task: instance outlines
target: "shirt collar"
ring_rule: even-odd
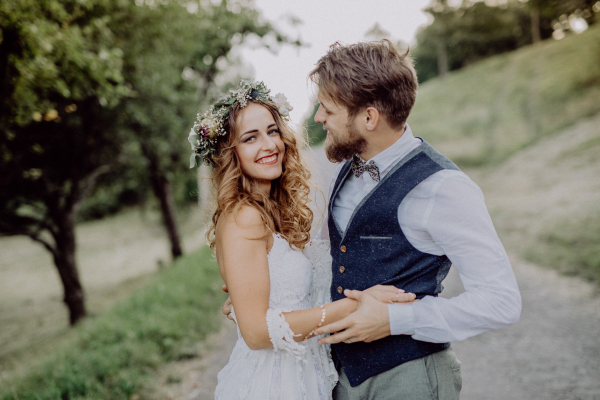
[[[408,124],[405,124],[405,130],[401,137],[392,145],[372,158],[371,159],[378,168],[380,172],[384,172],[407,154],[414,148],[414,136]]]

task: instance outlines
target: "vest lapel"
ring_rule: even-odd
[[[329,201],[328,208],[329,214],[332,219],[339,234],[342,239],[343,239],[345,233],[342,231],[333,215],[333,203],[338,193],[346,179],[348,175],[350,170],[351,161],[349,161],[341,168],[340,173],[337,179]]]
[[[425,146],[429,146],[423,139],[423,142],[416,148],[410,152],[395,165],[377,184],[362,200],[357,206],[353,212],[347,226],[346,230],[343,233],[333,218],[343,240],[345,235],[349,230],[355,216],[360,209],[366,202],[377,190],[382,184],[386,181],[399,169],[411,159],[425,149]],[[348,174],[346,173],[344,180],[339,183],[336,193],[338,192],[346,178]],[[331,202],[331,213],[333,209],[333,203]],[[332,196],[332,199],[335,199],[335,196]]]

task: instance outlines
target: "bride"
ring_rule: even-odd
[[[310,173],[303,161],[300,150],[302,139],[294,134],[286,122],[291,107],[282,94],[273,97],[262,82],[242,81],[239,87],[226,98],[212,105],[204,115],[200,115],[188,138],[194,152],[190,161],[193,168],[198,157],[214,168],[213,180],[217,191],[217,205],[207,237],[216,256],[222,278],[227,286],[233,307],[231,313],[238,326],[238,339],[228,363],[219,373],[215,399],[329,399],[338,377],[327,348],[317,344],[312,332],[322,325],[342,319],[356,309],[357,302],[347,298],[330,303],[331,261],[328,242],[320,241],[309,242],[313,214],[308,206]],[[397,297],[398,288],[377,286],[368,290],[372,295],[388,301]]]

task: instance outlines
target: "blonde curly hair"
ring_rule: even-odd
[[[284,236],[291,246],[303,249],[310,239],[310,231],[314,214],[308,205],[310,201],[310,189],[309,182],[311,174],[304,162],[300,150],[306,141],[300,136],[295,134],[280,114],[275,104],[271,101],[249,100],[266,108],[272,115],[280,131],[281,138],[285,146],[285,151],[282,162],[282,176],[272,181],[270,196],[266,197],[261,191],[252,191],[253,179],[242,172],[241,165],[234,148],[239,141],[236,134],[236,117],[243,108],[238,104],[234,104],[224,125],[227,134],[219,139],[213,162],[212,182],[217,192],[216,209],[213,214],[211,224],[206,236],[212,250],[216,250],[216,240],[215,233],[218,220],[223,213],[231,213],[235,215],[243,205],[250,205],[259,211],[263,221],[270,230]]]

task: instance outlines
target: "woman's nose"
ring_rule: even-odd
[[[268,150],[275,150],[277,147],[273,137],[267,135],[264,137],[263,144],[263,149]]]

